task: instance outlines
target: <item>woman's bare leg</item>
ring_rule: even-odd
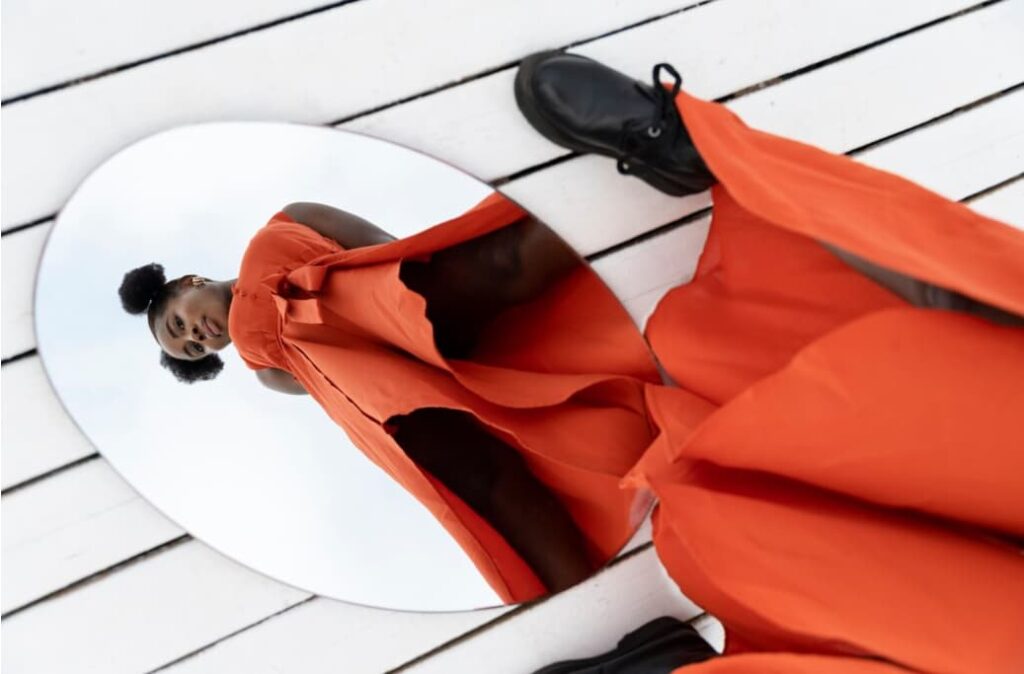
[[[823,246],[847,264],[914,305],[921,307],[958,311],[977,316],[998,324],[1012,326],[1024,326],[1024,318],[976,300],[955,291],[937,286],[883,267],[830,244],[822,243]]]

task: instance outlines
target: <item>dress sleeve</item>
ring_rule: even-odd
[[[294,220],[283,211],[279,211],[255,235],[247,248],[243,264],[249,261],[252,266],[259,267],[262,277],[281,272],[289,272],[320,256],[344,250],[337,242]]]

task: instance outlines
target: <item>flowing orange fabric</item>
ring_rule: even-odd
[[[349,251],[279,212],[252,240],[244,257],[229,316],[229,331],[240,354],[252,368],[272,367],[290,371],[363,452],[430,510],[461,546],[505,602],[526,601],[547,593],[538,578],[501,535],[437,480],[415,466],[388,432],[388,419],[422,408],[439,407],[465,410],[522,454],[531,472],[559,498],[585,536],[595,568],[609,560],[626,542],[651,503],[645,494],[617,486],[654,435],[645,410],[644,386],[660,380],[646,344],[627,313],[595,274],[584,263],[535,300],[513,307],[490,324],[470,360],[444,359],[437,350],[423,297],[405,287],[398,274],[402,259],[423,260],[433,252],[511,224],[526,214],[514,204],[496,193],[466,213],[406,239]]]
[[[660,501],[654,515],[654,540],[659,557],[682,590],[725,623],[729,654],[757,652],[679,671],[890,671],[879,660],[921,672],[1024,672],[1024,412],[1024,332],[967,315],[915,308],[850,268],[816,242],[827,242],[882,265],[1024,316],[1024,234],[903,179],[803,144],[750,129],[724,107],[681,94],[676,105],[699,151],[717,178],[710,235],[693,281],[668,293],[650,320],[646,335],[660,361],[682,389],[648,387],[649,410],[661,433],[623,484],[650,486]]]
[[[682,674],[885,674],[907,674],[905,669],[880,662],[860,658],[774,653],[743,654],[725,658],[717,658],[676,670]]]

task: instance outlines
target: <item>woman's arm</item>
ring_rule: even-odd
[[[346,249],[356,248],[375,245],[395,240],[393,236],[359,217],[347,212],[323,204],[308,202],[297,202],[289,204],[282,209],[292,219],[337,242]]]
[[[291,374],[286,371],[274,368],[261,369],[256,371],[256,375],[259,381],[265,386],[273,390],[284,393],[296,395],[303,395],[308,393],[296,379]]]

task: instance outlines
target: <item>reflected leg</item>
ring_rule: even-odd
[[[393,437],[414,462],[439,480],[503,535],[509,543],[523,558],[550,591],[557,592],[587,578],[593,571],[582,534],[562,504],[547,487],[534,477],[521,456],[515,449],[482,428],[471,414],[458,410],[442,408],[425,408],[388,420],[396,429]]]

